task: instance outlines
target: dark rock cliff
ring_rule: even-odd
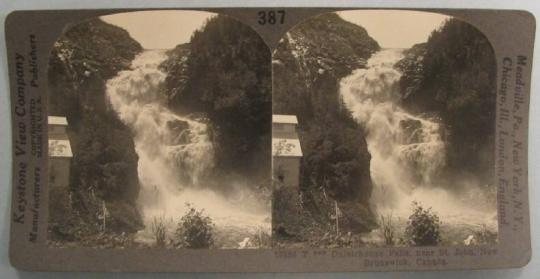
[[[299,121],[299,135],[304,156],[302,160],[300,193],[302,206],[312,217],[317,227],[333,224],[332,216],[335,212],[334,199],[343,214],[341,222],[343,231],[363,232],[371,230],[375,225],[375,219],[369,207],[369,200],[372,189],[370,174],[370,156],[364,136],[364,131],[353,118],[340,99],[339,90],[340,79],[351,73],[353,69],[365,67],[367,59],[380,48],[377,42],[370,37],[364,28],[343,20],[336,14],[331,13],[318,16],[305,21],[295,27],[286,34],[275,51],[273,58],[273,114],[295,114]],[[282,216],[285,220],[273,219],[275,232],[279,234],[280,226],[296,222],[312,222],[292,220],[294,214],[279,212],[286,210],[281,207],[274,210],[274,217]],[[288,231],[303,230],[289,226]],[[276,197],[284,196],[277,192]],[[275,201],[276,205],[283,201]],[[313,226],[308,224],[299,226]]]
[[[162,65],[168,74],[165,83],[165,91],[169,98],[169,107],[173,110],[182,112],[202,113],[208,117],[211,131],[211,136],[216,150],[215,175],[223,177],[238,176],[232,179],[250,180],[268,184],[270,169],[271,121],[271,57],[269,49],[259,35],[248,26],[230,17],[219,15],[212,18],[199,30],[195,31],[188,44],[178,46],[169,52],[169,57]],[[223,185],[214,187],[226,187]]]
[[[403,106],[414,113],[436,113],[441,116],[446,131],[448,171],[452,172],[457,171],[463,174],[473,174],[489,180],[493,176],[494,160],[495,107],[496,81],[496,63],[493,49],[485,36],[473,26],[457,19],[453,19],[446,22],[442,28],[432,33],[425,44],[417,45],[407,51],[405,58],[395,66],[403,72],[400,82],[400,87]]]
[[[48,77],[49,115],[66,116],[69,122],[68,133],[74,155],[71,162],[70,193],[71,199],[70,208],[60,209],[65,211],[67,216],[61,220],[51,220],[49,228],[52,239],[72,240],[76,241],[102,230],[101,226],[102,222],[98,216],[103,215],[103,204],[107,208],[109,215],[107,222],[107,230],[118,233],[125,232],[134,232],[142,227],[141,219],[135,203],[139,192],[139,184],[137,172],[138,159],[130,131],[117,117],[115,112],[108,108],[105,85],[107,80],[121,70],[128,68],[135,55],[142,51],[142,47],[130,37],[127,31],[97,19],[93,19],[67,27],[66,31],[55,43],[50,55]],[[54,207],[55,199],[63,197],[50,193],[51,207]]]

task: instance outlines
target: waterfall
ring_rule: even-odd
[[[438,115],[413,115],[399,106],[399,81],[402,74],[393,66],[404,57],[400,49],[385,49],[374,54],[369,60],[366,69],[358,69],[340,81],[340,94],[347,108],[352,114],[353,118],[365,128],[368,147],[371,157],[371,175],[374,186],[372,201],[381,215],[390,212],[394,215],[405,219],[411,214],[411,205],[414,200],[432,208],[447,222],[493,223],[493,216],[480,210],[476,211],[466,204],[463,199],[445,188],[438,180],[446,160],[444,132]]]
[[[167,185],[172,190],[182,186],[174,183],[183,175],[189,184],[196,184],[206,171],[213,166],[213,147],[207,135],[207,127],[205,123],[179,116],[170,111],[164,104],[165,100],[161,86],[166,76],[157,66],[167,57],[163,51],[148,51],[139,55],[132,63],[132,70],[123,71],[107,83],[107,95],[113,108],[117,113],[120,119],[134,131],[134,139],[139,161],[138,172],[143,186]]]
[[[146,242],[151,242],[151,226],[156,217],[167,223],[169,235],[173,233],[177,223],[187,210],[186,203],[203,210],[220,228],[233,226],[251,229],[267,225],[264,214],[249,212],[245,207],[246,201],[240,199],[247,195],[239,190],[237,195],[229,195],[227,198],[207,187],[207,176],[214,166],[214,146],[209,137],[207,121],[202,117],[180,116],[167,108],[163,84],[167,74],[158,67],[167,57],[166,51],[158,50],[147,50],[137,56],[133,61],[130,69],[118,73],[118,75],[107,82],[107,97],[112,108],[117,114],[120,120],[129,127],[133,133],[136,152],[139,157],[138,166],[138,174],[141,186],[138,202],[141,210],[146,228],[141,233]]]

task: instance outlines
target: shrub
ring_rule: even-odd
[[[394,245],[395,230],[396,230],[395,226],[392,220],[392,213],[387,214],[386,216],[382,215],[380,216],[380,220],[381,232],[384,239],[386,245],[390,245],[388,246]]]
[[[165,247],[166,241],[166,232],[167,232],[165,223],[162,217],[154,217],[152,224],[152,234],[153,234],[156,241],[156,246],[160,248],[161,248]]]
[[[213,235],[214,225],[210,217],[204,215],[204,210],[197,210],[190,204],[185,204],[188,208],[188,212],[183,216],[178,224],[175,234],[176,240],[175,247],[180,248],[208,248],[212,247],[214,242]]]
[[[405,231],[405,235],[410,245],[421,246],[432,246],[436,245],[441,241],[440,234],[440,223],[439,218],[436,213],[432,212],[430,208],[425,209],[422,205],[416,202],[413,202],[413,213],[409,217]]]

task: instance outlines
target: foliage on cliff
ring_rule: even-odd
[[[339,90],[340,79],[348,74],[354,69],[364,67],[368,58],[381,47],[369,36],[364,28],[345,21],[335,14],[330,13],[312,18],[296,26],[281,41],[273,55],[273,114],[288,114],[297,115],[299,122],[299,135],[303,152],[301,175],[301,190],[305,208],[318,218],[317,223],[329,223],[334,209],[333,203],[327,197],[337,200],[344,215],[343,226],[351,231],[364,231],[372,229],[375,222],[368,203],[372,187],[370,176],[370,157],[362,128],[356,123],[340,99]]]
[[[174,110],[204,112],[209,118],[216,149],[216,168],[226,173],[234,173],[245,176],[267,177],[270,171],[271,117],[271,57],[268,47],[255,31],[241,22],[226,16],[217,16],[210,19],[201,29],[194,32],[189,43],[189,56],[186,62],[175,57],[186,56],[185,47],[180,46],[170,52],[170,58],[162,64],[168,71],[166,82],[170,105]]]
[[[97,19],[92,19],[68,27],[55,43],[50,55],[48,76],[49,115],[66,116],[69,124],[68,133],[73,152],[70,182],[72,216],[64,216],[51,221],[50,229],[53,233],[52,237],[73,238],[94,234],[99,230],[102,223],[98,216],[103,215],[103,203],[110,214],[107,221],[107,229],[116,232],[133,232],[141,227],[141,219],[135,205],[139,189],[137,170],[138,159],[130,131],[117,117],[115,113],[108,108],[106,94],[105,82],[119,71],[128,68],[131,61],[142,48],[137,42],[130,37],[127,31]],[[59,197],[52,195],[50,198],[52,205]]]
[[[285,35],[278,46],[273,57],[274,81],[273,109],[279,113],[289,113],[296,114],[303,118],[307,117],[306,122],[316,117],[323,105],[323,100],[314,100],[314,98],[328,98],[316,95],[330,95],[331,103],[327,104],[330,111],[339,99],[337,88],[339,79],[349,74],[352,70],[365,67],[367,60],[372,53],[380,49],[378,43],[369,36],[364,28],[341,19],[337,14],[329,13],[312,18],[296,26]],[[319,87],[331,82],[328,86],[329,93]],[[286,76],[293,73],[294,76]]]
[[[447,141],[448,167],[489,177],[492,173],[494,163],[493,150],[494,146],[496,77],[496,63],[493,49],[485,36],[474,27],[469,24],[456,19],[450,19],[440,29],[433,32],[425,44],[413,47],[397,66],[404,72],[400,82],[403,104],[408,109],[415,112],[435,112],[439,114],[447,129]]]
[[[418,91],[424,76],[424,69],[423,64],[426,53],[427,52],[426,43],[421,43],[413,45],[410,49],[403,50],[404,57],[399,61],[394,66],[403,73],[399,81],[400,92],[402,99],[406,99],[412,94]]]
[[[129,36],[127,31],[97,19],[93,19],[81,23],[67,26],[65,31],[55,43],[52,49],[49,64],[49,87],[55,92],[49,99],[49,111],[51,115],[69,115],[72,121],[79,121],[81,117],[81,99],[103,94],[105,92],[82,94],[86,87],[94,81],[104,81],[113,76],[119,71],[128,67],[135,54],[142,50],[141,46]],[[99,102],[100,109],[104,109],[104,100]]]
[[[168,57],[160,66],[163,71],[167,73],[164,83],[167,90],[164,92],[172,107],[180,110],[184,110],[179,106],[179,102],[185,101],[184,99],[180,100],[181,98],[189,78],[188,73],[188,62],[191,51],[190,44],[188,43],[177,45],[174,49],[167,51]]]

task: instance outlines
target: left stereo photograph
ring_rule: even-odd
[[[232,17],[203,11],[155,10],[111,14],[69,24],[54,44],[49,57],[48,74],[49,215],[47,241],[48,247],[137,248],[160,248],[175,249],[192,248],[213,249],[270,248],[271,236],[271,54],[269,48],[253,29]]]

